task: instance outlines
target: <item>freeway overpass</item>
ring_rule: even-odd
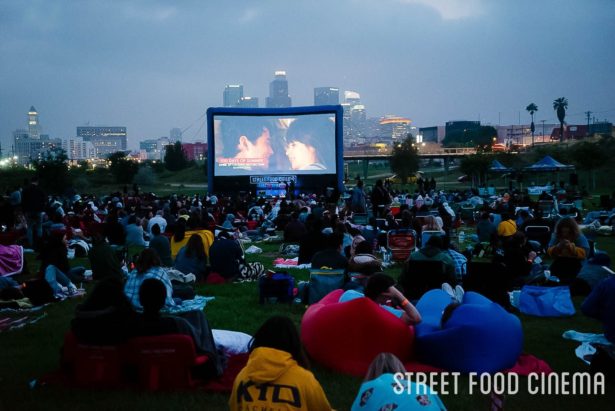
[[[344,160],[385,160],[391,158],[391,149],[365,148],[344,147]],[[476,148],[427,148],[418,150],[419,157],[424,158],[458,158],[478,153],[477,152]]]
[[[369,162],[372,160],[389,160],[391,156],[391,148],[381,149],[373,147],[344,147],[344,153],[343,157],[345,161],[362,160],[363,166],[363,173],[365,179],[367,177]],[[448,172],[451,159],[460,158],[477,153],[476,148],[444,148],[420,147],[418,151],[419,157],[427,159],[443,159],[445,172]]]

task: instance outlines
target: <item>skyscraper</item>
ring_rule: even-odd
[[[170,131],[170,140],[171,142],[182,141],[182,132],[180,128],[172,128]]]
[[[40,127],[38,117],[38,113],[33,105],[28,112],[28,127],[29,137],[32,139],[40,139]]]
[[[243,96],[243,85],[227,85],[224,90],[223,97],[223,107],[237,107],[240,100]]]
[[[318,87],[314,89],[314,105],[335,105],[339,104],[339,88],[331,87]]]
[[[270,83],[269,92],[270,96],[266,98],[266,108],[274,108],[291,107],[291,99],[288,93],[288,82],[286,78],[286,72],[282,70],[279,70],[274,72],[274,80]]]
[[[126,127],[95,127],[86,126],[82,127],[77,127],[77,136],[82,137],[84,142],[91,142],[95,149],[97,158],[103,158],[108,155],[118,151],[123,151],[127,149],[127,134]]]

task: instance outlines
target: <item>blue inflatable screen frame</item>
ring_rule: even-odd
[[[237,175],[228,176],[215,175],[215,160],[214,121],[217,116],[246,116],[261,117],[266,116],[277,117],[301,116],[319,114],[329,114],[335,116],[335,173],[322,173],[322,169],[313,172],[303,171],[296,173],[291,170],[284,174],[285,178],[290,178],[294,181],[296,189],[303,192],[322,193],[328,187],[337,188],[340,193],[344,191],[343,178],[343,110],[341,105],[324,105],[322,106],[313,106],[282,108],[247,108],[225,107],[211,107],[207,109],[207,127],[208,157],[207,161],[208,183],[208,192],[213,195],[216,189],[221,194],[230,194],[245,191],[253,191],[257,188],[254,184],[254,176],[247,170]],[[259,172],[258,180],[276,182],[281,178],[278,174],[265,175]]]

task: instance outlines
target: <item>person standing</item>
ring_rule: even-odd
[[[366,205],[366,197],[363,188],[363,181],[358,179],[356,186],[352,189],[351,204],[351,211],[354,213],[366,213],[367,210]]]
[[[376,182],[374,189],[371,194],[371,201],[372,205],[373,213],[379,217],[383,218],[386,214],[385,209],[391,202],[391,198],[389,193],[383,185],[383,181],[379,179]]]
[[[39,187],[39,182],[37,177],[34,177],[23,191],[22,196],[22,207],[27,219],[28,226],[27,231],[27,238],[30,246],[36,249],[42,236],[42,214],[45,208],[46,199],[46,195],[43,190]]]

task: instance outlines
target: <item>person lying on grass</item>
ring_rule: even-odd
[[[355,290],[348,290],[340,297],[339,302],[344,302],[359,298],[366,297],[379,304],[382,308],[386,310],[409,325],[414,325],[420,323],[422,319],[420,314],[414,305],[408,301],[398,289],[394,287],[396,281],[387,274],[380,272],[370,276],[365,286],[365,293],[363,294]]]

